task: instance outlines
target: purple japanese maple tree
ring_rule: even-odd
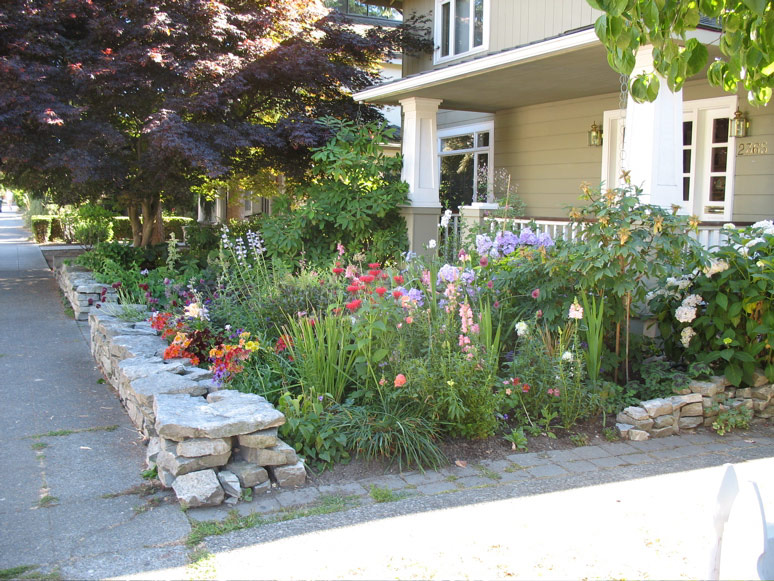
[[[323,117],[378,119],[378,111],[355,103],[349,94],[376,81],[374,64],[402,46],[424,48],[424,30],[408,23],[394,28],[355,31],[316,0],[5,0],[0,7],[0,178],[5,184],[39,194],[47,192],[62,204],[113,197],[130,216],[135,246],[151,243],[162,203],[191,197],[191,189],[205,180],[269,168],[296,175],[308,166],[309,149],[327,140],[326,128],[314,121]]]

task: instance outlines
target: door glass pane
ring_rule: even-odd
[[[482,133],[478,133],[477,138],[478,143],[477,144],[478,147],[488,147],[489,145],[489,132],[480,132]]]
[[[692,121],[683,122],[683,145],[692,145],[693,123]]]
[[[484,0],[474,0],[474,32],[473,45],[474,47],[481,46],[483,42],[484,14]]]
[[[441,8],[441,56],[448,56],[450,48],[450,3],[444,3]]]
[[[441,139],[441,151],[451,151],[465,149],[472,149],[474,146],[473,134],[468,134],[464,135],[456,136],[453,137]]]
[[[477,156],[476,187],[477,197],[474,201],[485,202],[491,201],[488,198],[488,154],[482,153]]]
[[[710,202],[721,202],[725,201],[726,177],[724,176],[712,176],[710,179]]]
[[[720,173],[726,172],[727,166],[727,147],[716,147],[712,149],[711,168],[711,172],[715,172]]]
[[[728,143],[729,127],[729,118],[719,118],[713,120],[712,143]]]
[[[691,169],[691,156],[692,152],[691,149],[683,149],[683,173],[690,173]]]
[[[683,176],[683,201],[687,202],[688,201],[690,200],[690,178],[689,176],[685,176],[684,178]]]
[[[469,51],[470,33],[470,0],[455,0],[454,54],[459,54]]]
[[[450,209],[454,212],[458,211],[459,206],[469,204],[473,199],[474,175],[474,157],[472,153],[458,155],[446,155],[441,157],[440,198],[443,207]]]

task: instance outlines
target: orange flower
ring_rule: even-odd
[[[398,374],[395,378],[394,383],[395,387],[401,387],[406,384],[407,380],[404,374]]]

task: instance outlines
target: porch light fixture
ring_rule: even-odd
[[[749,122],[741,111],[737,108],[736,112],[731,120],[730,127],[730,133],[732,137],[742,138],[746,137],[749,126]]]
[[[602,146],[603,135],[602,128],[594,122],[588,132],[588,146]]]

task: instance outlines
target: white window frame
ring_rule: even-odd
[[[698,172],[702,172],[702,186],[709,187],[704,181],[710,178],[709,168],[711,153],[711,124],[706,118],[709,112],[720,112],[731,119],[737,106],[737,96],[720,97],[688,101],[683,101],[683,121],[693,121],[693,130],[689,200],[681,203],[683,213],[696,215],[703,221],[728,221],[732,220],[734,196],[736,151],[735,137],[729,137],[726,173],[727,178],[725,202],[710,202],[705,199],[704,191],[700,192],[696,188]],[[603,143],[601,177],[605,187],[621,187],[620,149],[623,137],[622,130],[626,114],[625,110],[604,111],[603,122]],[[723,213],[705,213],[705,206],[721,206],[725,207]],[[681,153],[683,151],[681,127]],[[682,153],[679,160],[682,168]]]
[[[477,154],[486,153],[488,156],[487,179],[489,184],[493,183],[494,177],[494,120],[473,124],[449,127],[437,130],[437,160],[436,167],[437,183],[441,184],[441,157],[471,153]],[[443,152],[441,148],[442,140],[445,139],[471,134],[474,136],[474,147],[470,148],[453,150],[448,152]],[[489,145],[485,147],[478,147],[476,141],[476,134],[486,132],[489,134]],[[473,189],[474,197],[478,187],[478,177],[477,164],[475,164],[473,173],[474,177]],[[471,203],[475,201],[471,199]]]
[[[442,63],[488,50],[490,25],[490,0],[483,0],[483,37],[481,46],[473,46],[474,32],[474,26],[469,26],[469,50],[455,54],[454,50],[455,42],[455,29],[456,7],[455,0],[435,0],[434,21],[434,40],[436,46],[434,52],[434,64]],[[449,54],[444,57],[441,53],[441,43],[443,26],[442,17],[442,8],[444,4],[449,4]],[[472,25],[475,0],[470,0],[470,12],[469,17]]]

